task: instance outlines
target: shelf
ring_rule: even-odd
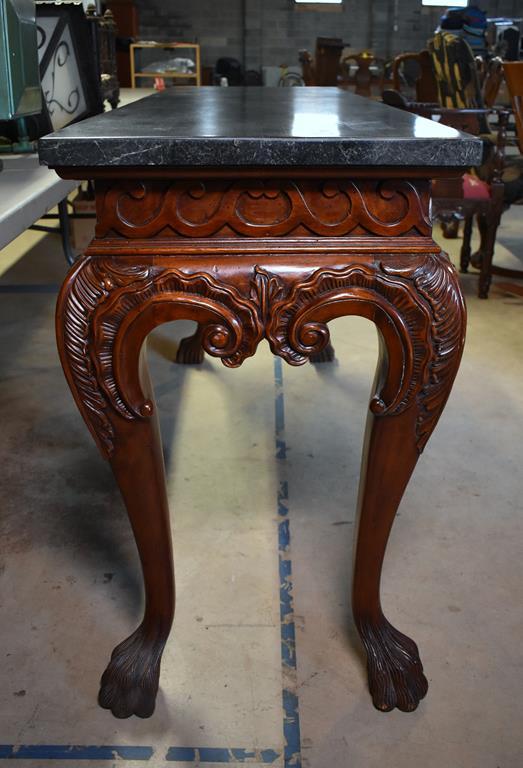
[[[134,77],[143,77],[154,78],[158,77],[177,78],[198,78],[198,75],[195,73],[188,73],[186,74],[168,71],[162,72],[145,72],[135,72]]]
[[[164,43],[146,42],[142,43],[138,42],[139,43],[132,43],[133,47],[138,48],[195,48],[200,44],[190,43]]]
[[[201,86],[201,68],[200,45],[196,43],[145,41],[131,44],[130,49],[131,81],[132,87],[137,87],[137,79],[142,78],[163,78],[175,80],[194,80],[196,86]],[[137,71],[136,62],[136,51],[147,49],[178,50],[183,49],[194,51],[195,67],[197,71],[189,73],[183,73],[170,71],[160,72],[151,72],[144,70]]]

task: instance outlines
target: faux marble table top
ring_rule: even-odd
[[[479,139],[432,121],[337,88],[189,87],[175,87],[123,107],[85,120],[42,138],[39,148],[41,162],[54,167],[96,166],[100,167],[143,166],[186,167],[264,166],[386,166],[464,167],[480,163],[482,154],[482,143]]]

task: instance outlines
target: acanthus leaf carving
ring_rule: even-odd
[[[339,316],[354,314],[366,316],[378,326],[394,364],[390,366],[370,404],[375,415],[398,415],[415,402],[419,412],[417,419],[417,446],[421,452],[438,419],[458,367],[464,339],[464,309],[455,274],[447,257],[437,254],[384,257],[379,264],[355,262],[344,268],[319,268],[301,280],[280,277],[259,266],[254,267],[246,296],[238,289],[203,272],[187,274],[170,265],[142,267],[124,260],[106,258],[86,259],[70,281],[62,304],[65,315],[63,347],[68,369],[85,418],[104,453],[112,454],[114,433],[110,412],[126,419],[147,418],[152,414],[152,404],[143,396],[138,375],[123,377],[120,367],[121,351],[133,336],[139,340],[131,342],[137,356],[145,336],[157,323],[182,318],[197,320],[202,329],[202,345],[209,354],[221,358],[225,366],[236,367],[254,353],[260,340],[266,336],[273,352],[293,365],[301,365],[322,351],[329,342],[328,322]]]
[[[401,276],[411,280],[416,290],[424,299],[431,308],[431,356],[423,386],[418,396],[420,411],[418,418],[418,446],[421,451],[432,433],[449,393],[458,369],[465,341],[466,321],[466,311],[464,301],[460,290],[456,271],[446,255],[428,255],[422,265],[414,263],[407,258],[396,259],[391,263],[381,265],[382,270],[388,275]]]
[[[142,394],[138,374],[138,359],[132,367],[133,372],[123,384],[119,363],[119,350],[133,334],[136,338],[134,345],[137,356],[148,332],[158,324],[158,308],[161,303],[162,321],[184,318],[197,319],[205,324],[202,340],[203,347],[209,354],[221,358],[225,366],[236,367],[247,357],[253,354],[263,334],[258,308],[251,300],[243,298],[233,286],[220,283],[207,273],[186,274],[175,268],[137,267],[119,260],[101,258],[84,260],[65,285],[59,304],[59,311],[64,313],[62,350],[63,363],[81,411],[102,452],[110,457],[114,449],[114,430],[111,419],[112,412],[125,419],[148,418],[152,413],[152,404]]]
[[[338,317],[354,314],[368,317],[378,326],[390,350],[402,364],[393,370],[389,369],[388,375],[371,401],[371,410],[380,415],[399,413],[410,404],[415,393],[422,385],[424,370],[429,357],[428,330],[430,319],[427,308],[407,281],[387,276],[372,265],[356,263],[342,269],[319,269],[305,281],[295,284],[288,297],[273,307],[268,334],[272,349],[292,365],[302,365],[313,355],[320,353],[329,342],[328,322]]]
[[[59,324],[64,341],[60,346],[64,359],[64,369],[67,374],[78,404],[90,429],[98,443],[103,453],[111,453],[114,437],[114,429],[108,414],[108,402],[99,385],[96,367],[90,352],[92,336],[91,319],[98,305],[105,300],[111,290],[116,286],[132,284],[133,280],[145,279],[149,273],[148,268],[118,262],[108,273],[103,268],[95,269],[89,267],[90,261],[83,262],[77,266],[70,279],[64,285],[58,304],[58,313],[64,315],[63,322]]]
[[[251,281],[250,296],[252,300],[258,308],[260,319],[265,328],[269,320],[271,309],[275,302],[285,294],[285,288],[282,281],[279,277],[256,265],[254,268],[254,275]]]
[[[373,320],[385,337],[390,352],[395,345],[395,360],[403,359],[400,376],[389,367],[388,375],[371,401],[371,409],[378,415],[392,415],[401,413],[415,401],[419,412],[417,418],[417,448],[422,451],[436,424],[449,393],[459,365],[465,337],[465,309],[456,273],[446,254],[427,254],[420,256],[391,257],[381,262],[378,269],[368,265],[353,264],[343,269],[319,269],[304,281],[295,284],[287,296],[273,306],[267,334],[273,350],[291,364],[300,366],[329,343],[328,321],[343,315],[358,314]]]

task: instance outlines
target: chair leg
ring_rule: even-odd
[[[470,215],[465,218],[464,224],[463,239],[460,255],[460,271],[463,273],[467,273],[471,258],[471,239],[473,223],[473,216]]]
[[[441,223],[443,235],[446,239],[454,239],[458,237],[459,227],[459,220],[456,215],[452,215],[449,219],[443,219]]]
[[[470,263],[474,268],[480,270],[483,260],[483,255],[484,253],[488,227],[486,214],[478,214],[476,218],[478,230],[480,237],[480,242],[478,250],[471,254]]]
[[[486,299],[488,298],[489,291],[492,278],[492,262],[494,253],[497,231],[500,220],[500,213],[496,211],[489,215],[483,215],[477,218],[479,219],[483,218],[482,227],[484,228],[481,247],[481,257],[478,293],[479,298]]]

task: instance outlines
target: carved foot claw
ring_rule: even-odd
[[[176,355],[176,364],[193,365],[201,364],[204,359],[204,351],[202,345],[201,333],[197,332],[196,333],[181,340]]]
[[[402,634],[384,618],[379,624],[361,624],[359,628],[360,634],[367,653],[369,686],[374,706],[381,711],[390,711],[397,707],[400,711],[409,712],[415,710],[421,700],[427,693],[428,685],[419,656],[418,649],[414,641]]]
[[[149,637],[142,626],[114,649],[110,662],[102,677],[98,701],[101,707],[110,710],[116,718],[125,718],[135,715],[142,718],[149,718],[154,711],[159,682],[161,656],[165,642]]]
[[[327,363],[334,362],[336,358],[335,357],[335,352],[334,348],[330,342],[329,342],[322,351],[316,354],[310,356],[310,362],[314,364]]]

